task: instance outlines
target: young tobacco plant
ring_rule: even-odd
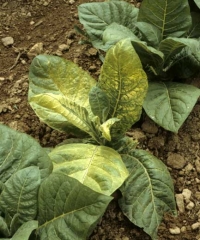
[[[147,94],[143,106],[146,113],[152,120],[167,130],[177,132],[191,111],[197,100],[200,95],[200,90],[193,86],[184,83],[184,79],[194,76],[199,73],[200,65],[200,13],[190,13],[190,8],[187,0],[178,1],[170,0],[143,0],[140,9],[124,1],[111,0],[106,2],[90,3],[81,4],[78,8],[80,21],[83,25],[87,35],[94,47],[106,51],[112,46],[122,39],[130,39],[133,47],[139,56],[145,71],[148,77],[149,85]],[[200,4],[198,0],[195,0],[196,4]]]
[[[153,239],[157,239],[157,230],[165,211],[175,213],[176,209],[174,197],[173,182],[165,165],[159,160],[146,151],[135,149],[137,143],[126,136],[126,132],[140,117],[143,103],[147,90],[147,77],[142,67],[140,60],[129,39],[125,39],[120,41],[107,52],[101,71],[98,82],[75,64],[70,61],[55,56],[43,55],[36,56],[31,65],[29,77],[29,102],[40,119],[52,128],[76,135],[77,139],[68,139],[51,151],[49,156],[53,164],[53,172],[44,182],[39,189],[38,205],[40,209],[38,219],[39,225],[37,232],[42,240],[55,234],[62,240],[86,239],[92,231],[111,200],[111,194],[119,188],[122,194],[119,204],[124,214],[135,224],[144,229]],[[72,190],[71,181],[76,181],[77,188]],[[50,180],[53,173],[55,177],[54,182]]]

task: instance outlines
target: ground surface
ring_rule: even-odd
[[[51,129],[44,124],[40,123],[27,102],[28,76],[28,71],[31,61],[31,54],[30,49],[36,44],[41,47],[31,52],[56,54],[62,56],[75,62],[91,73],[97,79],[101,63],[98,59],[96,50],[87,45],[79,45],[80,36],[74,33],[73,26],[78,23],[77,6],[82,3],[89,1],[83,0],[76,1],[70,0],[0,0],[0,39],[7,37],[13,37],[14,43],[10,46],[6,47],[0,41],[0,122],[20,131],[28,133],[40,142],[42,146],[54,146],[67,137],[67,135]],[[200,220],[200,111],[200,101],[199,101],[178,134],[167,132],[157,126],[144,116],[137,126],[129,131],[128,135],[139,140],[141,148],[149,150],[168,165],[172,177],[174,181],[175,191],[179,200],[183,197],[182,192],[187,195],[189,189],[191,192],[191,197],[182,205],[178,204],[182,209],[182,213],[179,212],[177,219],[166,215],[161,225],[159,231],[159,240],[200,240],[200,228],[198,224]],[[101,222],[97,227],[90,239],[93,240],[146,240],[150,239],[143,231],[137,228],[125,218],[118,208],[116,201],[113,201],[110,205]],[[170,233],[173,229],[177,230],[177,227],[179,232],[175,235]],[[66,44],[65,50],[62,49],[62,44]],[[39,43],[43,43],[43,48]]]

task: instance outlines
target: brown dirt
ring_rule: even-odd
[[[42,53],[58,54],[65,58],[70,59],[92,74],[97,79],[101,63],[98,59],[96,51],[91,46],[85,45],[79,45],[80,36],[74,33],[73,27],[78,23],[77,6],[81,3],[90,1],[82,0],[20,0],[16,1],[12,0],[0,0],[0,39],[9,36],[13,37],[14,41],[13,45],[6,47],[0,42],[0,122],[20,131],[25,132],[32,136],[40,142],[42,146],[55,146],[69,135],[57,132],[39,121],[27,102],[28,76],[28,71],[31,61],[27,54],[32,46],[39,42],[43,43],[43,48]],[[185,123],[177,134],[172,133],[165,131],[154,124],[144,115],[140,122],[132,129],[128,133],[129,137],[138,138],[141,148],[149,150],[169,166],[169,170],[174,181],[176,195],[182,193],[183,189],[189,189],[192,195],[190,199],[194,204],[192,209],[185,208],[190,201],[184,203],[185,210],[183,213],[179,213],[177,218],[166,215],[159,229],[159,240],[200,240],[200,228],[193,229],[194,224],[200,221],[200,125],[200,100],[196,105]],[[146,240],[150,239],[142,230],[136,227],[125,218],[118,207],[115,200],[110,205],[104,216],[91,237],[90,240],[101,240],[105,239],[112,240]],[[62,53],[57,50],[61,44],[68,44],[70,49]],[[169,228],[179,227],[182,232],[176,235],[170,233]]]

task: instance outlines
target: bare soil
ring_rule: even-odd
[[[89,45],[80,45],[81,36],[74,32],[74,25],[79,25],[78,21],[77,6],[82,3],[90,1],[83,0],[0,0],[0,39],[7,37],[11,37],[15,40],[13,44],[5,47],[0,40],[0,122],[22,132],[29,134],[39,141],[42,146],[51,147],[56,145],[69,136],[65,133],[60,133],[41,123],[27,102],[28,78],[28,73],[31,60],[31,56],[30,49],[36,44],[42,43],[43,48],[32,51],[32,54],[45,53],[58,55],[71,60],[89,72],[93,77],[98,78],[101,62],[98,58],[97,51]],[[166,215],[159,229],[159,240],[200,240],[200,125],[200,101],[198,101],[192,112],[178,134],[168,132],[159,127],[152,122],[143,114],[141,119],[127,134],[135,139],[139,140],[139,147],[150,151],[165,163],[166,163],[174,181],[175,192],[178,200],[186,192],[191,191],[191,197],[185,200],[183,205],[178,204],[180,210],[177,217]],[[109,206],[101,221],[89,239],[94,240],[146,240],[150,239],[143,231],[128,221],[123,215],[119,209],[115,199]],[[66,44],[68,47],[64,51],[61,44]],[[191,79],[192,83],[196,83],[200,81],[196,79]],[[171,233],[178,229],[175,235]]]

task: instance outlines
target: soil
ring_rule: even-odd
[[[0,122],[22,132],[29,134],[39,141],[42,146],[51,147],[56,145],[69,136],[65,133],[60,133],[41,123],[27,102],[28,78],[29,67],[34,54],[42,53],[55,54],[71,60],[89,72],[93,77],[98,78],[101,62],[98,57],[96,50],[89,45],[80,45],[81,36],[74,31],[74,25],[80,26],[78,21],[77,6],[82,3],[90,1],[84,0],[0,0],[0,39],[7,37],[12,37],[14,41],[9,46],[5,46],[0,41]],[[181,128],[178,134],[168,132],[151,122],[144,114],[139,123],[126,134],[139,140],[139,147],[150,151],[165,163],[168,167],[174,182],[175,191],[177,199],[178,210],[178,217],[173,217],[166,214],[158,232],[159,240],[200,240],[200,125],[200,101],[198,101],[189,117]],[[135,226],[127,220],[119,209],[115,199],[109,206],[101,221],[96,228],[90,238],[90,240],[146,240],[151,239],[142,230]],[[180,204],[181,198],[186,195],[186,200]],[[197,79],[191,79],[195,83]],[[34,46],[35,49],[29,50]]]

